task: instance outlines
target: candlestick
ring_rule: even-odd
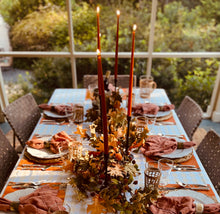
[[[100,90],[99,90],[101,98],[101,102],[102,116],[103,124],[104,140],[104,153],[107,154],[108,154],[108,141],[107,118],[106,106],[105,97],[104,85],[103,76],[101,60],[101,54],[99,50],[97,50],[98,64],[98,81],[100,81],[99,88],[100,86]]]
[[[101,51],[100,38],[100,28],[99,17],[100,9],[101,8],[97,7],[97,46],[100,51]]]
[[[133,75],[134,59],[135,38],[136,25],[133,25],[132,40],[132,45],[131,58],[130,73],[129,88],[128,104],[128,110],[127,115],[130,116],[131,116],[132,101],[132,97],[133,81]]]
[[[107,185],[107,172],[108,154],[108,149],[109,151],[108,144],[108,137],[107,120],[107,113],[106,109],[105,94],[104,87],[103,74],[102,70],[101,55],[99,48],[97,51],[98,65],[98,73],[99,89],[101,104],[100,109],[101,107],[102,117],[102,122],[104,138],[104,151],[105,169],[105,185]]]
[[[116,37],[116,41],[115,56],[115,90],[117,86],[117,79],[118,65],[118,41],[119,27],[119,22],[120,12],[121,11],[117,10],[117,26]]]
[[[132,97],[133,81],[133,75],[134,59],[134,55],[135,35],[136,25],[133,26],[132,39],[132,43],[131,60],[130,73],[129,90],[128,105],[127,122],[128,123],[127,126],[127,131],[126,135],[127,133],[126,140],[126,152],[128,156],[129,137],[130,125],[131,115],[132,101]]]

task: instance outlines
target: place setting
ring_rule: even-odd
[[[191,184],[186,184],[180,181],[176,181],[176,184],[169,184],[172,168],[175,166],[173,160],[164,158],[162,158],[157,161],[151,160],[147,161],[146,164],[144,173],[145,181],[145,186],[149,187],[153,189],[157,189],[162,195],[155,203],[151,208],[154,212],[165,209],[168,210],[170,209],[174,211],[175,210],[180,209],[177,204],[182,204],[181,207],[185,207],[192,206],[192,203],[194,203],[193,207],[197,209],[196,206],[201,207],[209,209],[210,207],[214,209],[209,213],[215,213],[215,210],[219,210],[219,204],[215,204],[216,202],[214,195],[209,185],[200,183],[196,184],[190,183]],[[190,204],[183,204],[183,201],[188,201],[189,199]]]

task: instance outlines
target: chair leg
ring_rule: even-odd
[[[15,149],[15,143],[16,139],[15,132],[13,132],[13,146]]]

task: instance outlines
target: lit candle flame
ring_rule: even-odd
[[[97,8],[97,13],[101,12],[100,11],[99,5]]]
[[[97,54],[98,56],[101,55],[100,52],[99,48],[98,50],[97,48]]]
[[[133,31],[137,31],[136,30],[137,27],[135,23],[133,26]]]
[[[120,15],[120,11],[118,9],[117,12],[116,12],[118,16]]]

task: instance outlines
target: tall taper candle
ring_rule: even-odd
[[[132,45],[131,58],[130,73],[129,89],[128,104],[128,108],[127,115],[130,116],[131,116],[132,102],[132,97],[133,81],[133,73],[134,61],[134,57],[135,41],[135,37],[136,25],[133,25],[132,40]]]
[[[100,9],[101,8],[97,7],[97,46],[100,51],[101,51],[100,38],[100,26],[99,17]]]
[[[121,11],[117,10],[117,26],[116,37],[116,41],[115,56],[115,70],[114,68],[115,72],[115,87],[117,87],[117,80],[118,66],[118,45],[119,31],[119,22],[120,12]]]
[[[108,153],[108,137],[107,120],[107,113],[106,109],[105,94],[104,88],[103,75],[102,69],[101,56],[100,50],[97,50],[98,66],[98,78],[100,90],[98,91],[102,94],[100,94],[101,102],[102,120],[103,129],[104,139],[104,154],[107,155]]]

